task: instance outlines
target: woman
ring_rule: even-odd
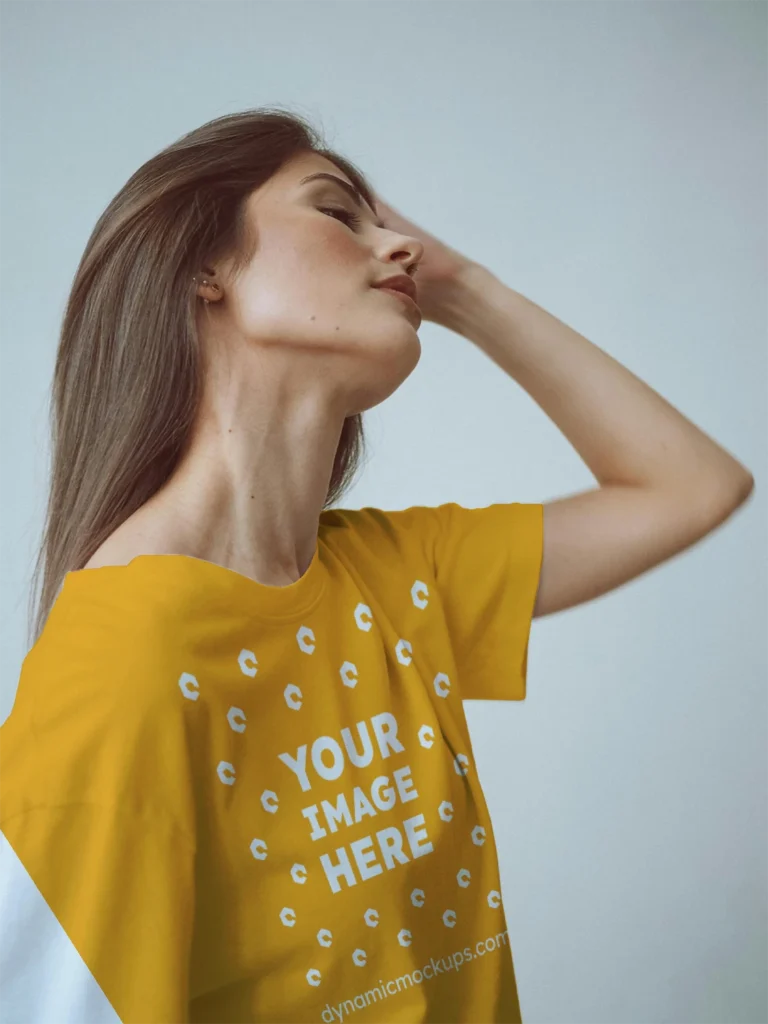
[[[753,486],[749,471],[599,348],[383,203],[353,164],[322,146],[310,125],[284,110],[255,110],[218,119],[185,136],[138,170],[101,216],[81,260],[66,311],[55,370],[53,472],[44,543],[45,572],[35,628],[12,712],[2,728],[2,830],[15,856],[16,883],[5,907],[22,923],[31,912],[34,882],[111,1007],[114,1019],[127,1022],[228,1021],[521,1021],[492,828],[473,760],[462,699],[525,699],[530,621],[605,593],[671,557],[710,532],[745,500]],[[575,445],[601,486],[553,503],[350,510],[333,507],[351,480],[362,452],[361,414],[390,396],[417,366],[423,317],[467,336],[523,386]],[[3,982],[36,1020],[91,1020],[93,988],[56,983],[56,966],[18,940],[9,963],[23,965],[24,979]]]

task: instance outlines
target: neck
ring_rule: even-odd
[[[307,570],[316,550],[319,518],[325,501],[345,415],[331,411],[331,403],[315,396],[288,396],[273,389],[271,394],[249,398],[247,415],[234,412],[232,403],[206,402],[188,451],[167,484],[136,513],[153,529],[168,553],[186,554],[222,565],[268,585],[285,586],[297,581]]]

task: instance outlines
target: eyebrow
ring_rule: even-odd
[[[363,207],[364,199],[360,192],[351,184],[335,175],[325,172],[316,172],[305,177],[300,180],[299,184],[303,185],[316,179],[326,179],[338,185],[346,192],[359,208]],[[383,228],[385,226],[378,217],[375,221],[377,227]],[[376,218],[376,211],[370,207],[373,212]],[[364,205],[368,206],[367,200]]]

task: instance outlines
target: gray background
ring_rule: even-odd
[[[182,133],[218,115],[254,106],[284,104],[314,119],[333,145],[360,164],[384,199],[608,351],[741,460],[756,476],[755,493],[734,517],[695,547],[601,599],[533,623],[526,702],[467,702],[468,719],[499,848],[504,900],[525,1023],[766,1022],[766,1002],[766,300],[766,4],[757,2],[153,3],[4,3],[2,7],[2,363],[1,720],[10,712],[25,648],[28,584],[44,509],[47,466],[46,406],[61,316],[75,268],[96,218],[135,168]],[[568,442],[525,391],[463,337],[425,322],[421,363],[397,393],[366,416],[372,457],[342,505],[402,508],[415,504],[546,501],[593,487],[596,481]]]

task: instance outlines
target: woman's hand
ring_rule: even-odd
[[[443,323],[449,299],[463,273],[477,264],[409,220],[389,205],[377,194],[375,198],[378,212],[385,227],[390,230],[413,237],[422,243],[424,250],[413,280],[417,288],[417,299],[424,320]]]

